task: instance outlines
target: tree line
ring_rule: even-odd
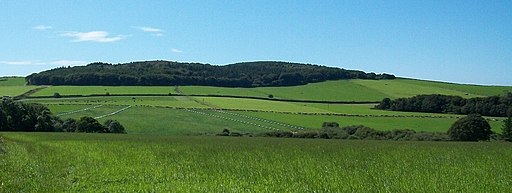
[[[328,80],[351,79],[394,79],[395,75],[385,74],[366,73],[361,71],[336,68],[316,65],[282,62],[252,62],[238,63],[221,66],[215,65],[196,63],[183,63],[167,61],[144,61],[120,64],[98,63],[92,63],[86,66],[66,67],[55,68],[50,70],[32,74],[26,77],[28,84],[35,85],[89,85],[120,86],[137,85],[148,86],[187,85],[217,86],[226,87],[248,87],[271,86],[284,86],[303,85],[309,83],[320,82]]]
[[[42,104],[32,103],[24,103],[16,101],[8,97],[3,97],[0,104],[0,131],[5,131],[50,132],[75,132],[98,133],[126,133],[124,126],[115,120],[108,120],[101,125],[97,120],[91,117],[83,117],[77,120],[69,118],[70,119],[63,120],[52,114],[48,108]]]
[[[471,114],[479,114],[485,116],[506,117],[512,114],[512,93],[508,93],[501,96],[495,96],[475,98],[466,99],[459,96],[451,96],[435,94],[431,95],[420,95],[409,98],[400,98],[393,100],[386,98],[382,100],[379,104],[375,106],[376,109],[398,111],[418,112],[437,113],[441,113],[462,114],[466,115]]]

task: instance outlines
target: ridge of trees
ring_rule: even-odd
[[[495,96],[465,99],[459,96],[451,96],[435,94],[431,95],[419,95],[409,98],[400,98],[393,100],[386,98],[382,100],[379,104],[375,106],[376,109],[398,111],[418,112],[437,113],[441,113],[462,114],[466,115],[473,114],[478,114],[485,116],[506,117],[512,114],[512,93],[508,93],[501,96]]]
[[[72,119],[62,120],[58,117],[53,115],[47,107],[41,104],[33,103],[23,103],[8,97],[3,97],[0,102],[0,131],[16,131],[39,132],[76,132],[99,133],[126,133],[125,129],[118,121],[112,120],[108,120],[102,125],[95,119],[91,117],[83,117],[78,120]]]
[[[168,61],[144,61],[119,64],[113,64],[97,62],[89,64],[85,66],[63,67],[53,69],[29,75],[26,79],[29,85],[88,85],[121,86],[135,85],[148,86],[185,85],[219,86],[226,87],[248,87],[271,86],[284,86],[303,85],[309,83],[320,82],[328,80],[351,79],[394,79],[395,75],[385,74],[366,73],[362,71],[341,69],[339,68],[308,64],[270,61],[250,62],[238,63],[221,66],[197,63],[184,63]]]

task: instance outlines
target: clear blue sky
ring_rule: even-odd
[[[512,85],[512,1],[432,0],[425,1],[403,0],[382,1],[276,0],[247,0],[208,1],[200,0],[174,1],[168,0],[156,1],[127,0],[119,1],[85,0],[80,1],[62,0],[0,0],[0,75],[24,75],[59,66],[81,65],[97,61],[116,63],[156,59],[223,64],[245,61],[272,60],[319,64],[379,73],[386,72],[405,77],[466,83]]]

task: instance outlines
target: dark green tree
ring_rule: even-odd
[[[76,119],[72,119],[71,118],[64,120],[64,121],[61,127],[62,127],[62,130],[68,132],[77,132],[78,128],[77,130],[78,124],[77,126],[77,121]]]
[[[502,128],[502,135],[504,140],[512,142],[512,117],[510,114],[507,119],[504,120],[504,124]]]
[[[107,128],[102,125],[95,119],[91,117],[82,117],[78,120],[77,125],[77,130],[78,132],[95,133],[103,133],[107,132]]]
[[[45,110],[38,116],[37,117],[37,122],[35,126],[35,131],[54,131],[55,129],[54,125],[53,118],[49,110]]]
[[[449,128],[448,133],[451,140],[458,141],[470,141],[489,140],[492,132],[489,124],[484,118],[479,115],[475,114],[471,114],[458,120]]]
[[[340,125],[336,122],[323,122],[322,127],[325,128],[338,128],[339,126]]]
[[[126,133],[124,126],[121,124],[116,120],[109,120],[105,121],[104,125],[107,129],[107,132],[110,133]]]
[[[1,107],[0,109],[0,131],[2,131],[6,130],[7,126],[7,115],[2,109]]]

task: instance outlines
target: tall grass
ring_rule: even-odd
[[[374,192],[506,192],[510,190],[510,180],[512,176],[512,144],[493,142],[468,143],[448,142],[401,142],[379,141],[349,141],[292,139],[214,137],[173,137],[142,135],[76,134],[64,133],[4,133],[7,145],[7,154],[0,155],[0,192],[193,192]]]

